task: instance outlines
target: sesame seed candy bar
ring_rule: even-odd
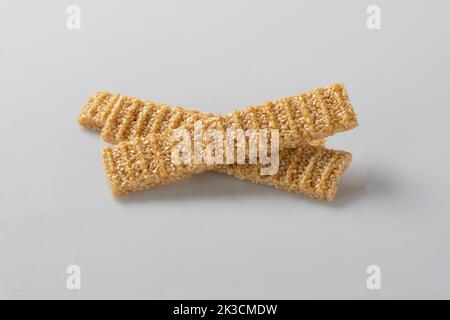
[[[79,124],[96,129],[103,127],[103,136],[106,141],[116,142],[135,137],[144,136],[175,128],[183,124],[188,124],[192,129],[192,123],[205,117],[195,111],[188,111],[178,107],[175,112],[167,105],[156,105],[150,102],[144,102],[136,98],[99,92],[94,98],[90,98],[80,114],[79,119]],[[159,166],[159,170],[152,173],[170,172],[165,177],[149,176],[147,171],[147,178],[154,181],[147,185],[144,183],[140,185],[133,182],[126,187],[118,188],[114,187],[114,178],[109,179],[115,195],[148,188],[155,184],[162,184],[187,177],[194,173],[201,172],[208,169],[204,167],[187,168],[187,171],[179,170],[165,170],[166,168]],[[214,168],[218,171],[236,175],[243,180],[248,173],[250,181],[260,183],[272,185],[286,190],[287,186],[279,178],[278,174],[270,177],[262,176],[248,169],[253,169],[259,172],[258,168],[252,165],[235,165],[227,169],[227,165]],[[261,114],[260,110],[254,110],[262,107],[251,107],[246,110],[251,114],[247,117],[237,114],[243,112],[236,111],[231,122],[233,128],[278,128],[273,126],[273,115],[268,122],[267,117],[259,123],[254,118]],[[348,126],[343,124],[342,128],[351,128],[356,125],[356,118],[346,96],[345,89],[342,85],[334,85],[324,89],[315,89],[309,94],[316,98],[309,99],[315,101],[324,101],[330,95],[325,91],[330,88],[341,90],[344,98],[337,99],[338,103],[343,103],[350,115],[343,113],[342,119],[351,119]],[[287,110],[284,118],[288,120],[286,126],[286,121],[277,121],[281,128],[295,128],[296,122],[289,116],[290,104],[289,100],[295,97],[281,99],[287,102],[283,110]],[[219,128],[223,129],[225,124],[231,124],[221,116],[218,121],[210,121],[210,128]],[[111,177],[107,158],[109,152],[108,148],[104,150],[105,164],[109,176]],[[324,123],[326,128],[330,129],[329,124],[333,123],[329,118],[325,117]],[[280,153],[281,162],[283,164],[288,151]],[[118,160],[120,168],[130,162]],[[318,198],[333,198],[317,195],[310,192],[311,196]],[[297,191],[295,184],[290,189],[296,192],[306,193],[306,191]],[[324,144],[323,140],[310,142],[317,145]],[[271,106],[277,105],[277,101],[265,104]],[[134,168],[129,172],[138,177],[139,173],[133,172]],[[310,118],[306,118],[305,123],[311,124]],[[322,111],[328,108],[321,103]],[[90,122],[86,120],[92,115],[94,116]],[[242,126],[242,120],[247,121],[243,124],[251,124]],[[284,147],[292,147],[287,142]],[[292,154],[297,154],[296,150],[291,150]],[[316,130],[320,132],[327,132],[327,130]],[[293,132],[292,137],[298,136]],[[308,97],[301,100],[308,101]],[[283,115],[277,117],[283,119]],[[335,186],[329,190],[335,190]],[[284,138],[290,136],[285,134]],[[133,150],[131,155],[135,156]],[[108,114],[113,114],[110,118]],[[166,155],[166,160],[170,158]],[[125,186],[122,181],[121,186]],[[324,95],[325,99],[320,95]]]
[[[251,129],[280,129],[280,138],[281,148],[292,148],[300,144],[327,137],[337,132],[352,129],[357,125],[356,116],[351,105],[344,86],[340,84],[334,84],[324,88],[317,88],[308,93],[304,93],[268,102],[262,105],[249,107],[243,111],[235,111],[226,116],[217,117],[215,122],[210,123],[211,127]],[[86,127],[102,130],[102,138],[108,142],[115,143],[150,134],[160,134],[169,129],[173,129],[202,119],[202,114],[195,110],[187,110],[180,107],[173,108],[164,104],[158,104],[123,95],[101,92],[90,98],[81,111],[78,120],[80,124]]]
[[[263,184],[305,195],[318,199],[331,201],[335,197],[338,184],[345,170],[351,161],[351,154],[343,151],[329,150],[320,146],[314,146],[305,144],[295,149],[281,151],[279,168],[277,174],[270,176],[260,176],[261,165],[240,164],[214,166],[216,170],[255,183]],[[127,193],[150,188],[155,185],[167,183],[186,178],[192,175],[211,169],[211,165],[203,164],[196,164],[192,161],[188,164],[174,165],[171,158],[171,150],[173,144],[167,134],[150,136],[120,143],[113,147],[104,147],[103,154],[105,169],[113,194],[119,196]]]

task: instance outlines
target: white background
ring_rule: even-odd
[[[0,298],[13,298],[192,298],[287,298],[450,298],[449,145],[448,141],[450,61],[448,1],[357,1],[103,1],[0,1],[0,99],[1,115],[0,138]],[[117,199],[110,194],[101,159],[102,142],[98,134],[78,127],[76,117],[85,100],[95,91],[106,90],[200,110],[221,113],[334,83],[345,82],[361,126],[350,132],[329,138],[328,146],[352,152],[354,160],[333,203],[325,203],[213,173]],[[366,267],[376,263],[382,271],[381,290],[372,292],[366,288]],[[66,286],[66,267],[73,264],[81,267],[81,290],[69,291]],[[66,8],[73,3],[81,7],[81,30],[66,29]],[[366,8],[373,3],[381,8],[381,30],[368,30]]]

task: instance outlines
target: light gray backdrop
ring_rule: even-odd
[[[0,163],[0,298],[14,298],[288,298],[450,298],[449,142],[450,26],[448,1],[359,1],[134,1],[11,1],[0,0],[0,86],[1,90]],[[100,149],[105,145],[96,134],[78,127],[75,117],[88,96],[98,90],[110,90],[166,103],[221,113],[333,83],[345,82],[361,125],[352,131],[329,139],[329,146],[353,152],[354,161],[343,181],[336,201],[330,204],[211,173],[116,200],[110,193],[103,170]],[[366,267],[377,264],[382,271],[381,290],[368,290]],[[66,8],[73,3],[81,8],[81,30],[68,30]],[[66,269],[70,264],[81,267],[81,290],[68,290]],[[381,30],[368,30],[366,7],[374,4],[381,8]]]

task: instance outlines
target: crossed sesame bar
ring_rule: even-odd
[[[342,151],[326,150],[325,148],[303,145],[302,141],[318,144],[324,143],[320,140],[312,141],[340,131],[351,129],[357,124],[356,117],[350,104],[343,85],[337,84],[326,88],[313,90],[312,92],[269,102],[259,107],[251,107],[244,111],[236,111],[227,116],[215,116],[202,114],[197,111],[171,107],[117,94],[100,93],[90,98],[80,113],[78,120],[83,126],[99,130],[102,129],[102,137],[109,142],[119,142],[138,137],[135,141],[120,144],[112,148],[104,148],[104,159],[108,178],[114,194],[118,195],[185,178],[193,174],[212,169],[250,181],[309,195],[314,198],[330,200],[334,198],[338,182],[351,160],[351,154]],[[161,134],[181,126],[192,129],[193,122],[206,119],[207,127],[222,130],[226,128],[251,129],[267,128],[280,130],[280,147],[284,148],[301,147],[291,150],[285,150],[280,153],[280,166],[277,174],[264,177],[260,173],[261,165],[228,165],[210,166],[206,165],[174,166],[170,158],[170,136]]]
[[[114,195],[119,195],[150,188],[155,185],[164,184],[187,178],[194,174],[200,173],[213,168],[218,171],[255,183],[263,184],[309,196],[313,198],[331,201],[335,197],[338,184],[345,170],[351,162],[351,154],[343,151],[330,150],[323,147],[305,144],[291,150],[285,149],[280,152],[280,163],[276,175],[261,175],[260,171],[263,165],[255,164],[210,165],[203,163],[195,164],[194,160],[186,164],[174,164],[171,157],[171,151],[175,143],[170,138],[170,132],[163,134],[148,135],[148,137],[122,142],[113,147],[106,147],[103,151],[103,157],[108,180]]]
[[[267,102],[263,105],[250,107],[242,111],[235,111],[225,116],[215,117],[215,121],[210,123],[211,128],[239,128],[243,130],[256,129],[279,129],[283,148],[291,148],[303,143],[307,143],[330,136],[337,132],[344,131],[354,128],[357,124],[356,116],[351,105],[344,86],[340,84],[334,84],[324,88],[318,88],[306,93]],[[102,138],[107,142],[116,143],[151,134],[161,134],[166,130],[180,127],[205,118],[205,114],[194,110],[187,110],[181,107],[171,107],[165,104],[156,104],[150,101],[144,101],[138,98],[104,92],[100,92],[89,99],[79,114],[78,121],[82,126],[101,131]]]

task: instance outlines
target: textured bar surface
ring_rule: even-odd
[[[294,170],[293,165],[301,166],[301,162],[294,160],[302,157],[298,154],[310,150],[302,141],[307,141],[312,145],[319,146],[324,144],[324,139],[308,140],[330,135],[339,131],[347,130],[357,125],[356,118],[343,85],[338,84],[323,88],[316,89],[308,93],[269,102],[257,107],[250,107],[243,111],[236,111],[226,116],[217,116],[179,107],[174,108],[164,104],[158,104],[119,94],[100,92],[90,98],[81,111],[77,121],[82,125],[96,130],[101,130],[103,139],[113,143],[147,137],[133,142],[123,143],[116,147],[104,149],[105,168],[114,194],[118,195],[151,187],[156,184],[163,184],[188,177],[195,173],[212,170],[236,176],[241,179],[309,195],[315,198],[331,200],[334,196],[337,182],[333,185],[325,184],[323,188],[308,189],[305,184],[299,185],[294,178],[291,186],[282,174],[284,163],[290,163],[289,173]],[[159,148],[171,150],[169,132],[181,126],[193,132],[194,123],[202,119],[203,133],[208,129],[218,129],[223,131],[227,128],[247,130],[265,128],[280,130],[281,148],[292,148],[301,145],[301,148],[280,151],[280,170],[277,174],[270,176],[259,175],[260,165],[230,165],[208,166],[203,164],[188,166],[173,166],[170,155]],[[248,138],[245,149],[248,150]],[[341,171],[341,175],[346,166]]]
[[[302,143],[306,143],[332,135],[337,132],[349,130],[357,126],[357,120],[344,86],[340,84],[334,84],[327,87],[315,89],[310,92],[267,102],[259,106],[252,106],[242,111],[235,111],[225,116],[213,116],[214,121],[209,121],[210,128],[239,128],[244,130],[255,129],[280,129],[280,148],[292,148]],[[143,137],[149,134],[161,134],[168,129],[173,129],[203,119],[205,115],[195,110],[187,110],[180,107],[174,108],[164,104],[156,104],[150,101],[144,101],[138,98],[104,92],[100,92],[88,100],[79,115],[78,122],[84,126],[102,131],[102,137],[106,142],[116,143],[138,137]]]
[[[351,154],[343,151],[330,150],[319,146],[303,145],[295,149],[281,151],[279,169],[275,175],[265,176],[260,174],[262,165],[239,164],[214,166],[216,171],[228,174],[255,183],[263,184],[305,195],[318,199],[331,201],[335,197],[338,184],[345,170],[351,162]],[[205,164],[195,164],[192,160],[190,164],[174,165],[171,158],[171,149],[175,144],[165,135],[152,135],[145,138],[137,138],[136,140],[123,142],[113,147],[106,147],[103,151],[104,164],[110,186],[114,195],[122,195],[130,192],[147,189],[159,184],[164,184],[185,178],[212,168],[213,166]]]
[[[317,199],[330,201],[334,199],[336,195],[338,185],[344,172],[351,162],[351,154],[347,152],[327,149],[320,146],[303,145],[294,149],[284,150],[280,152],[280,163],[278,171],[275,175],[261,175],[260,171],[263,166],[259,164],[253,165],[242,165],[236,164],[219,166],[215,167],[215,171],[232,175],[242,180],[246,180],[255,183],[272,186],[281,189],[309,196]]]
[[[97,131],[101,131],[105,124],[107,119],[111,113],[111,111],[118,101],[120,99],[125,98],[119,94],[114,94],[106,92],[99,92],[94,95],[90,97],[81,110],[78,116],[77,120],[79,124],[87,128],[93,129]]]

